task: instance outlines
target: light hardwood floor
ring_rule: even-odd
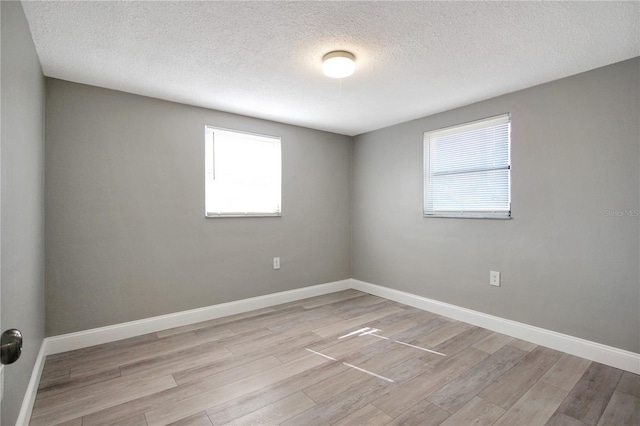
[[[640,376],[623,371],[360,292],[350,290],[47,357],[30,425],[226,425],[334,425],[465,425],[469,424],[532,425],[640,425]]]

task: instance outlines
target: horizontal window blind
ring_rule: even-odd
[[[510,217],[511,212],[510,199],[510,116],[508,114],[463,125],[425,133],[424,140],[424,216],[481,217]]]
[[[205,136],[205,170],[206,174],[205,193],[206,215],[210,217],[223,216],[276,216],[281,214],[281,147],[279,138],[210,127],[206,127]]]

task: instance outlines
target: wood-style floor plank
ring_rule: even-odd
[[[318,383],[312,385],[304,389],[304,393],[317,403],[321,403],[329,399],[337,394],[340,394],[346,391],[355,385],[359,384],[371,378],[356,369],[346,368],[343,373],[326,379]],[[359,364],[365,368],[363,364]]]
[[[210,328],[214,328],[220,326],[244,319],[255,317],[261,315],[275,312],[274,308],[270,307],[257,310],[214,319],[207,321],[197,323],[169,329],[157,332],[156,334],[158,338],[168,337],[190,331],[197,331]]]
[[[386,393],[390,391],[390,384],[377,378],[371,378],[363,382],[350,388],[346,391],[331,398],[296,416],[282,423],[282,426],[317,425],[323,425],[332,424],[344,418],[360,409]]]
[[[327,362],[324,358],[311,355],[289,363],[277,366],[228,385],[222,386],[170,405],[155,409],[146,413],[147,421],[154,425],[165,425],[203,410],[206,410],[212,406],[212,401],[224,402],[240,396],[248,392],[262,388],[308,369]]]
[[[201,412],[185,418],[177,421],[170,424],[170,426],[213,426],[208,416],[203,412]]]
[[[548,421],[567,395],[566,391],[546,384],[542,382],[538,382],[530,388],[495,424],[498,425],[543,425]]]
[[[580,379],[586,370],[590,366],[591,361],[568,354],[563,354],[559,360],[546,372],[540,380],[548,384],[567,391],[570,391]]]
[[[586,424],[578,420],[557,411],[553,415],[547,422],[544,426],[586,426]]]
[[[340,394],[344,392],[354,385],[361,383],[370,378],[369,376],[355,369],[350,368],[342,374],[329,378],[304,389],[305,393],[318,403],[323,402],[335,395]],[[418,352],[410,348],[400,348],[398,350],[385,353],[363,360],[353,359],[349,359],[348,362],[375,373],[379,373],[420,355]]]
[[[67,401],[59,401],[55,404],[48,405],[44,408],[34,408],[30,423],[31,426],[44,425],[50,425],[77,418],[93,412],[152,394],[162,390],[172,388],[176,386],[175,382],[171,376],[158,377],[148,380],[140,380],[134,383],[129,383],[125,386],[119,386],[112,388],[107,392],[103,392],[92,394],[89,397],[79,396]],[[57,397],[47,398],[50,400]]]
[[[416,344],[423,345],[429,347],[434,347],[456,336],[457,335],[475,327],[464,322],[454,321],[455,322],[447,321],[446,323],[442,323],[443,327],[439,327],[434,331],[426,334],[415,339]]]
[[[597,424],[609,401],[617,386],[622,374],[621,370],[598,363],[592,362],[589,367],[570,393],[559,409],[560,412],[592,426]]]
[[[353,290],[348,290],[167,330],[47,357],[30,424],[80,426],[115,425],[130,426],[255,424],[266,425],[397,425],[540,424],[573,426],[619,424],[638,424],[640,377],[465,323]]]
[[[356,411],[334,424],[336,426],[380,425],[384,425],[393,419],[372,405],[369,404]]]
[[[505,413],[504,409],[485,400],[479,397],[475,397],[441,424],[445,426],[474,425],[492,425]]]
[[[56,367],[55,362],[45,363],[45,367],[43,370],[40,381],[39,388],[37,389],[43,389],[48,388],[69,380],[70,372],[70,368]]]
[[[101,357],[108,356],[116,354],[121,349],[139,345],[148,342],[158,340],[157,334],[153,333],[142,335],[129,338],[113,342],[106,343],[52,355],[47,356],[44,372],[49,368],[55,369],[77,364],[80,361],[87,361],[96,356]]]
[[[448,356],[452,356],[476,343],[481,340],[491,335],[491,331],[478,327],[473,327],[432,348],[436,351],[445,354]]]
[[[340,339],[341,336],[330,336],[308,346],[311,349],[333,357],[340,357],[351,351],[360,349],[362,351],[367,348],[372,346],[376,346],[380,340],[385,340],[372,336],[368,335],[363,337],[352,336]],[[291,351],[288,353],[282,353],[277,355],[282,362],[289,362],[301,356],[306,355],[304,351]],[[414,326],[411,322],[402,321],[391,328],[397,331],[401,331],[406,330]],[[374,326],[369,324],[377,324],[377,320],[367,324],[370,329]],[[395,316],[395,313],[388,316]],[[317,336],[314,332],[312,335]],[[358,329],[363,327],[355,327]]]
[[[538,347],[524,356],[515,366],[486,388],[478,396],[506,410],[508,409],[523,396],[539,378],[561,357],[562,353],[554,350],[538,346]]]
[[[352,299],[359,297],[368,296],[367,294],[354,290],[350,289],[339,292],[331,293],[324,295],[302,300],[301,301],[291,302],[291,303],[299,305],[307,309],[311,309],[316,308],[330,304],[338,302],[339,303],[347,300]]]
[[[387,426],[434,426],[440,424],[450,416],[450,413],[432,404],[426,400],[422,400],[406,411],[400,414],[387,424]]]
[[[289,331],[300,334],[311,331],[320,327],[336,323],[345,319],[346,316],[343,312],[332,310],[333,303],[329,305],[315,309],[311,309],[304,311],[304,315],[291,316],[279,322],[269,325],[269,330],[280,333]]]
[[[194,333],[185,333],[129,347],[124,348],[116,353],[107,352],[101,353],[96,356],[89,356],[74,365],[70,370],[70,377],[75,378],[104,371],[111,370],[121,365],[144,360],[152,356],[169,356],[176,352],[180,352],[191,346],[196,346],[201,342],[196,342]]]
[[[55,426],[82,426],[82,419],[81,417],[70,420],[59,423]]]
[[[121,389],[130,389],[140,385],[144,386],[147,381],[157,378],[156,376],[147,377],[121,377],[117,377],[72,390],[45,398],[37,398],[36,402],[33,409],[35,414],[54,410],[62,405],[74,403],[84,403],[84,401],[90,399],[114,392],[116,392]],[[166,375],[159,378],[166,378],[175,386],[175,382],[170,375]]]
[[[509,344],[510,346],[529,352],[535,349],[538,346],[534,343],[525,341],[518,339],[513,339]]]
[[[353,318],[338,322],[338,323],[323,327],[313,330],[314,333],[322,337],[338,336],[342,333],[348,333],[368,323],[389,315],[402,312],[402,308],[391,307],[384,309],[379,311],[366,314]]]
[[[474,367],[465,372],[430,396],[429,399],[433,404],[453,413],[460,409],[490,383],[496,380],[503,374],[514,366],[525,354],[523,351],[513,347],[505,346]]]
[[[633,374],[629,372],[624,372],[622,376],[618,385],[617,390],[628,394],[640,398],[640,375]]]
[[[597,425],[635,426],[640,425],[640,398],[627,394],[623,392],[615,391],[610,400]]]
[[[148,426],[144,414],[139,414],[123,420],[112,424],[111,426]]]
[[[228,327],[235,333],[241,333],[255,329],[258,325],[264,328],[269,328],[270,326],[278,324],[303,312],[306,312],[304,308],[297,306],[293,306],[280,310],[254,317],[232,322],[226,325]]]
[[[275,356],[270,355],[247,362],[203,376],[207,378],[207,381],[216,381],[220,383],[226,383],[246,377],[250,376],[266,369],[269,369],[282,364]],[[178,385],[179,385],[193,381],[193,376],[184,376],[177,374],[174,377]]]
[[[52,384],[42,386],[38,389],[36,402],[57,394],[68,392],[73,390],[119,377],[121,376],[120,370],[118,367],[113,369],[91,375],[83,376],[73,379],[67,377],[66,379],[58,381]]]
[[[493,333],[471,346],[475,348],[486,352],[492,354],[507,344],[514,340],[514,338],[498,333]]]
[[[227,425],[272,425],[279,424],[316,405],[315,402],[308,397],[302,392],[298,392],[285,398],[270,404],[251,413],[227,423]]]
[[[445,323],[448,321],[437,318],[432,318],[431,314],[428,316],[417,313],[407,310],[407,311],[385,317],[380,320],[377,320],[371,323],[370,327],[381,330],[375,334],[385,337],[408,342],[412,338],[405,338],[405,334],[411,334],[416,333],[414,330],[419,327],[423,327],[434,320],[438,319]],[[417,335],[422,335],[425,331],[417,331]],[[394,322],[389,322],[390,319],[395,317]]]
[[[472,368],[490,355],[474,349],[470,349],[454,356],[443,360],[430,369],[406,383],[403,388],[395,389],[388,394],[372,403],[387,414],[394,418],[400,416],[401,414],[428,397],[432,393],[441,388],[466,371]]]
[[[226,348],[221,348],[216,345],[205,344],[205,345],[196,346],[187,350],[177,352],[169,356],[163,355],[137,361],[133,363],[124,364],[119,367],[120,373],[123,376],[163,374],[172,374],[181,371],[186,368],[197,368],[211,363],[220,360],[232,358],[233,354]]]
[[[350,369],[342,363],[333,362],[335,363],[325,363],[318,366],[295,375],[271,385],[246,394],[228,401],[217,404],[206,411],[214,425],[225,424],[237,418],[257,410],[267,405],[299,391],[314,384],[338,375]]]
[[[248,376],[240,374],[230,379],[228,375],[221,374],[208,376],[194,381],[141,398],[112,407],[92,413],[84,418],[84,426],[110,424],[137,413],[143,413],[164,407],[173,404],[178,404],[185,400],[200,395],[208,390],[217,388],[244,378]],[[266,369],[278,364],[271,361],[271,357],[263,357],[251,366],[251,370],[260,372]],[[260,367],[259,362],[264,361],[264,366]]]

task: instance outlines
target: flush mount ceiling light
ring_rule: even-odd
[[[350,76],[354,72],[355,66],[354,62],[356,57],[352,53],[345,51],[334,51],[326,54],[323,58],[323,65],[322,70],[325,75],[332,78],[342,78]]]

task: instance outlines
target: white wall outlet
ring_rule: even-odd
[[[278,257],[274,257],[273,260],[273,269],[275,270],[280,269],[280,258]]]
[[[495,286],[500,286],[500,272],[494,271],[490,271],[490,282],[489,280],[490,285]]]

